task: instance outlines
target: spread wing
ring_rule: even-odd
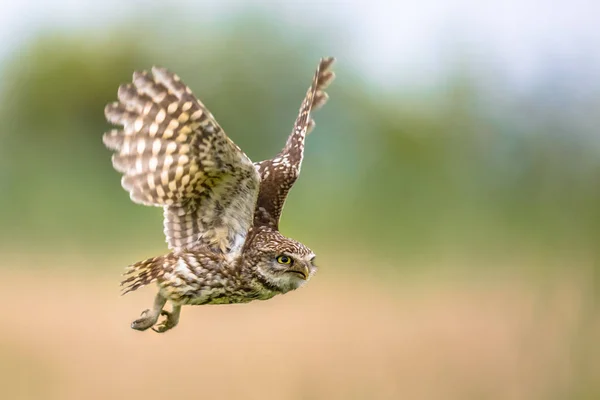
[[[292,132],[288,138],[285,146],[275,158],[259,162],[255,164],[260,174],[261,182],[254,218],[254,226],[267,225],[277,229],[282,210],[288,193],[299,175],[304,151],[305,137],[314,127],[314,121],[310,115],[311,110],[321,107],[328,99],[328,94],[324,91],[335,77],[330,68],[335,60],[332,56],[321,59],[316,71],[311,85],[303,101]]]
[[[108,148],[115,151],[112,158],[114,168],[123,174],[122,185],[135,203],[164,207],[164,229],[168,246],[175,251],[190,250],[206,247],[225,253],[239,251],[252,222],[252,218],[258,192],[260,178],[250,159],[229,139],[211,114],[178,77],[165,69],[153,67],[151,72],[134,72],[133,83],[121,85],[118,91],[118,101],[108,105],[105,109],[106,118],[112,124],[121,125],[124,129],[115,129],[103,135],[103,141]]]

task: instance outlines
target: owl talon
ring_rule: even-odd
[[[162,309],[166,301],[166,300],[160,293],[156,295],[153,307],[152,309],[147,309],[142,312],[139,318],[132,322],[131,328],[137,330],[142,331],[146,330],[151,327],[156,323],[158,319]]]
[[[131,323],[131,328],[136,330],[143,331],[153,326],[158,318],[152,315],[143,316],[143,315],[148,314],[146,311],[142,313],[142,318],[137,319]]]
[[[156,322],[155,318],[153,322],[153,316],[151,315],[147,315],[150,313],[150,309],[146,309],[141,313],[140,318],[139,318],[132,322],[131,327],[133,329],[142,331],[147,329],[153,325]]]
[[[155,327],[151,329],[158,333],[163,333],[173,328],[178,324],[181,306],[173,306],[172,313],[165,310],[162,310],[160,314],[166,317],[162,322]]]

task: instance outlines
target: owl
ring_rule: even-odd
[[[315,254],[305,245],[282,235],[279,231],[279,220],[287,195],[300,173],[306,136],[315,125],[310,113],[324,104],[329,98],[325,90],[334,78],[331,68],[335,58],[330,57],[321,59],[284,148],[272,159],[255,163],[228,137],[207,108],[176,75],[163,68],[153,67],[150,71],[134,72],[132,83],[121,85],[118,90],[118,100],[106,106],[105,115],[109,123],[120,127],[104,134],[103,143],[113,152],[112,165],[122,176],[121,183],[134,203],[163,208],[164,231],[170,252],[132,264],[125,271],[121,285],[124,294],[153,283],[159,287],[152,308],[145,310],[130,326],[141,331],[151,328],[157,332],[164,332],[178,325],[182,305],[191,305],[246,303],[255,300],[265,300],[301,287],[316,273]],[[163,309],[168,301],[171,305],[171,311]]]

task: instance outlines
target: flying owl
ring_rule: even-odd
[[[123,127],[103,134],[104,144],[113,151],[112,164],[123,175],[121,183],[133,202],[163,208],[166,241],[171,252],[130,265],[126,270],[121,284],[124,294],[154,282],[159,286],[152,309],[146,310],[131,324],[131,328],[142,331],[151,328],[157,332],[164,332],[178,325],[182,305],[227,304],[265,300],[298,288],[307,282],[316,270],[314,253],[304,245],[279,233],[279,219],[288,193],[299,175],[303,157],[305,138],[315,125],[309,113],[324,104],[329,97],[324,90],[335,77],[330,68],[335,58],[321,58],[312,82],[301,105],[298,117],[283,149],[272,159],[254,163],[226,134],[206,107],[176,75],[163,68],[153,67],[150,72],[134,72],[133,83],[121,85],[118,90],[118,101],[106,106],[105,115],[109,122]],[[167,301],[172,303],[172,311],[163,310]],[[166,317],[159,323],[160,315]]]

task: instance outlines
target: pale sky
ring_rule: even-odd
[[[42,26],[83,27],[90,25],[98,27],[135,16],[142,17],[150,9],[152,4],[180,8],[188,15],[198,15],[199,21],[223,16],[251,3],[295,26],[321,24],[331,21],[344,29],[339,41],[358,70],[376,81],[383,82],[407,79],[426,80],[435,75],[443,65],[444,52],[458,47],[475,63],[490,63],[517,83],[526,83],[547,72],[558,69],[569,79],[577,79],[582,76],[600,81],[600,0],[508,0],[500,1],[468,0],[416,0],[404,1],[382,0],[356,0],[331,2],[244,0],[215,0],[203,1],[183,0],[169,1],[109,0],[52,0],[0,0],[0,59],[9,51],[18,47],[20,43]]]

